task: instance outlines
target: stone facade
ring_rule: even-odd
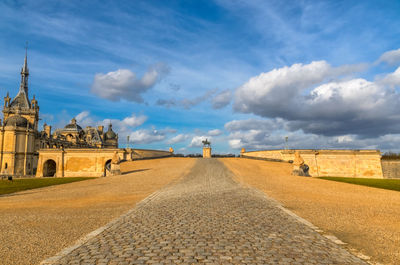
[[[304,161],[309,167],[309,175],[319,177],[325,176],[348,177],[371,178],[383,178],[381,162],[381,155],[379,150],[296,150],[299,152]],[[294,161],[295,150],[263,150],[265,151],[257,151],[245,152],[241,154],[244,157],[281,161]]]
[[[171,156],[171,152],[161,151],[125,149],[118,149],[118,135],[113,130],[110,123],[106,132],[103,126],[93,127],[89,126],[84,129],[78,125],[75,118],[63,128],[53,131],[50,125],[44,124],[42,132],[38,130],[39,112],[39,105],[34,95],[31,101],[28,94],[28,81],[29,71],[27,61],[27,54],[21,72],[21,81],[18,93],[12,100],[8,93],[4,100],[3,114],[4,122],[0,121],[0,171],[2,175],[49,177],[84,176],[91,176],[95,177],[109,175],[111,171],[111,160],[115,154],[122,160],[132,160],[136,158],[162,157]],[[114,172],[118,166],[114,163]]]

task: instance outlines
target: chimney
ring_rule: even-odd
[[[45,124],[44,126],[44,130],[47,135],[47,137],[49,137],[50,139],[51,135],[51,128],[53,128],[49,125]]]
[[[104,130],[104,126],[100,125],[99,127],[98,125],[98,131],[102,134]]]

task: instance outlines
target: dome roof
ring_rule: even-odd
[[[108,130],[105,135],[106,140],[113,140],[117,138],[117,136],[112,129],[112,125],[110,123],[109,126]]]
[[[82,127],[80,126],[76,123],[76,119],[74,117],[71,121],[71,123],[66,125],[64,128],[64,130],[71,131],[82,131]]]
[[[19,115],[15,115],[10,117],[5,121],[5,126],[11,126],[22,127],[26,128],[29,123],[27,119]]]
[[[116,138],[116,134],[112,131],[107,131],[105,135],[107,140],[115,139]]]

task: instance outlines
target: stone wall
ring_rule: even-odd
[[[99,177],[108,175],[106,164],[110,164],[115,152],[116,152],[121,160],[126,160],[130,161],[135,160],[156,158],[169,157],[173,153],[166,151],[135,149],[116,149],[112,148],[96,149],[92,148],[86,149],[76,149],[68,148],[66,149],[40,149],[39,154],[38,169],[37,167],[36,177],[48,176],[48,168],[55,164],[55,177],[79,177],[83,176],[88,177]]]
[[[381,156],[380,151],[376,150],[297,150],[306,163],[310,168],[309,172],[311,176],[327,176],[348,177],[371,178],[383,178],[383,175],[381,163]],[[264,151],[254,151],[241,153],[242,157],[281,161],[292,161],[294,158],[294,154],[295,150],[266,150]]]
[[[382,165],[383,173],[384,178],[399,178],[400,180],[400,160],[383,160],[381,161]]]
[[[148,159],[159,158],[168,157],[172,156],[172,153],[168,151],[155,150],[141,149],[133,149],[132,156],[133,160]]]

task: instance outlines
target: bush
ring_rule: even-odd
[[[383,154],[381,159],[384,160],[400,160],[400,153],[387,152]]]

